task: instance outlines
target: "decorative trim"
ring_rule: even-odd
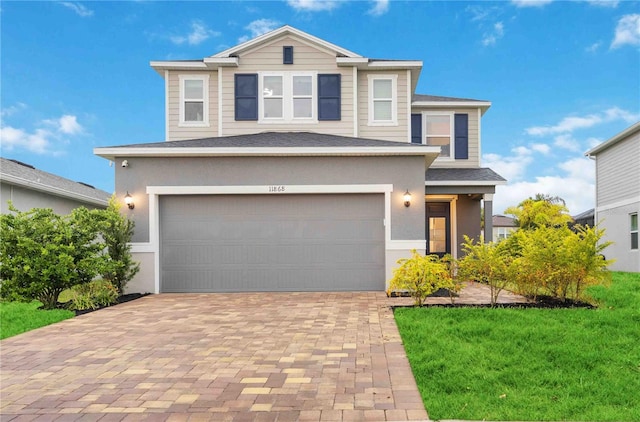
[[[412,89],[412,77],[411,79],[412,73],[408,68],[407,73],[407,103],[407,142],[411,143],[412,139],[411,120],[412,109],[411,105]]]
[[[218,137],[223,137],[223,112],[222,108],[223,102],[223,88],[222,90],[223,85],[222,81],[223,75],[223,68],[218,66],[218,72],[217,76],[218,84],[218,96],[217,100],[218,100],[217,106],[218,110]]]
[[[169,134],[170,130],[169,117],[169,85],[170,87],[169,80],[170,74],[169,70],[164,70],[165,88],[165,142],[170,140]]]
[[[482,147],[481,142],[482,134],[481,123],[482,113],[480,108],[478,108],[477,110],[477,114],[478,136],[478,153],[477,157],[475,161],[479,164],[476,165],[480,166],[481,162],[481,155]],[[468,144],[469,152],[471,151],[470,145],[471,146],[470,136],[468,136],[469,142],[468,140]]]
[[[600,212],[627,206],[636,204],[637,203],[640,207],[640,196],[635,198],[631,198],[613,203],[600,206],[596,206],[596,212]]]
[[[353,96],[353,137],[358,137],[359,126],[358,115],[359,103],[358,98],[358,69],[355,65],[352,70],[352,74]]]
[[[505,185],[509,182],[505,181],[484,181],[480,180],[466,181],[457,180],[453,181],[429,181],[425,181],[425,186],[488,186]]]

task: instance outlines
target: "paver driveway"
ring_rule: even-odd
[[[143,420],[287,421],[302,420],[425,420],[427,416],[410,369],[386,296],[381,292],[357,293],[169,294],[155,295],[78,317],[1,341],[1,406],[2,420]]]

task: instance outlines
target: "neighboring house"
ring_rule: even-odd
[[[106,192],[83,183],[69,180],[56,175],[39,170],[28,164],[13,159],[0,158],[0,192],[1,212],[4,214],[9,212],[9,200],[19,211],[27,211],[33,208],[51,208],[56,213],[62,215],[69,214],[73,209],[83,206],[90,209],[106,208],[111,195]]]
[[[595,223],[595,209],[593,208],[579,214],[572,216],[574,225],[580,225],[585,226],[594,227]]]
[[[603,241],[613,241],[612,245],[605,249],[604,254],[607,259],[616,259],[611,269],[618,271],[640,272],[640,254],[638,236],[638,216],[640,212],[640,121],[625,130],[587,152],[586,155],[596,160],[596,197],[595,220],[599,227],[605,230]]]
[[[460,255],[463,235],[479,238],[481,230],[481,200],[490,216],[495,186],[506,181],[490,169],[480,167],[481,119],[491,104],[487,101],[414,94],[422,66],[422,61],[370,59],[288,26],[283,27],[201,60],[151,62],[151,67],[165,79],[166,142],[96,148],[94,153],[115,162],[116,191],[120,199],[129,193],[135,206],[128,214],[137,223],[132,251],[143,267],[129,290],[160,292],[384,290],[398,259],[409,256],[412,249],[428,253]],[[490,223],[485,229],[489,239],[492,231]]]
[[[493,232],[492,241],[495,242],[508,238],[512,233],[518,229],[516,224],[514,218],[502,215],[493,215],[492,218]]]

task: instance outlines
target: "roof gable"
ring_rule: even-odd
[[[640,131],[640,122],[638,122],[619,133],[614,136],[608,140],[598,145],[585,153],[586,156],[595,156],[599,153],[628,138],[634,135]]]
[[[314,45],[321,49],[333,52],[339,57],[359,58],[363,56],[358,54],[299,30],[288,25],[285,25],[277,29],[264,34],[211,56],[212,59],[217,58],[235,57],[250,50],[252,50],[259,46],[270,43],[275,40],[285,35],[292,35],[309,44]]]

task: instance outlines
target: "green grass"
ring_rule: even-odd
[[[0,302],[0,339],[6,338],[44,326],[58,322],[75,316],[74,312],[66,310],[42,310],[36,309],[42,305],[39,301],[34,301],[29,303],[13,302]]]
[[[594,287],[588,292],[601,306],[597,309],[544,309],[396,308],[395,317],[425,406],[431,419],[513,420],[640,421],[640,274],[614,273],[610,288]]]

